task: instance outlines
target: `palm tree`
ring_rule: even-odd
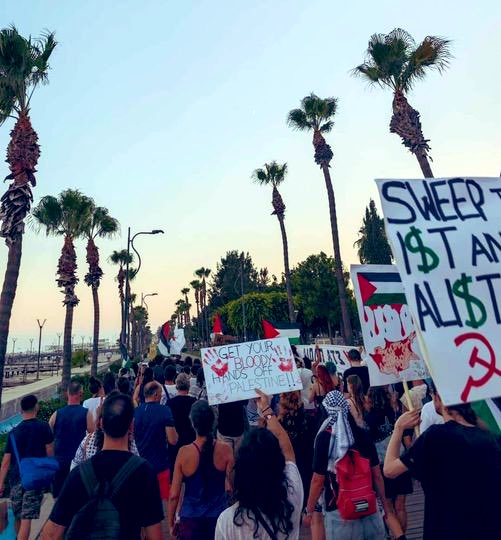
[[[98,351],[100,318],[100,311],[98,291],[103,272],[99,265],[99,251],[95,243],[96,238],[112,237],[119,231],[119,224],[117,220],[109,215],[108,209],[101,207],[94,207],[91,212],[87,221],[84,225],[83,235],[87,239],[86,254],[86,258],[88,265],[88,272],[85,276],[84,281],[92,290],[94,313],[93,344],[91,367],[91,376],[97,376]]]
[[[126,249],[123,249],[119,251],[113,251],[109,258],[110,263],[120,266],[116,278],[118,283],[118,287],[121,311],[121,323],[120,342],[125,348],[126,334],[125,297],[125,292],[126,268],[127,262],[132,265],[134,258],[132,253],[128,253]]]
[[[49,59],[57,44],[52,33],[45,34],[39,39],[25,38],[20,35],[15,27],[0,30],[0,126],[9,118],[15,120],[15,125],[10,134],[11,139],[6,152],[10,173],[5,180],[13,180],[0,200],[0,236],[3,237],[8,248],[7,264],[0,299],[0,406],[1,402],[5,357],[8,339],[11,313],[16,293],[21,260],[25,217],[29,212],[33,198],[31,187],[36,185],[35,174],[40,152],[37,133],[33,129],[29,115],[31,98],[38,84],[48,82]]]
[[[191,306],[188,300],[188,296],[187,296],[190,291],[190,287],[186,287],[181,290],[181,293],[184,297],[186,306],[190,306],[187,308],[186,315],[186,325],[190,325],[190,314],[189,310]]]
[[[201,284],[200,280],[193,280],[189,283],[194,292],[195,301],[196,305],[197,319],[197,337],[199,341],[201,340],[200,321],[200,292]]]
[[[313,132],[313,145],[315,150],[314,157],[315,161],[322,169],[326,186],[328,198],[334,255],[336,266],[336,278],[338,287],[342,321],[342,326],[345,343],[352,344],[352,331],[348,308],[347,296],[340,250],[338,227],[334,192],[329,169],[333,154],[331,148],[326,142],[324,134],[330,132],[334,125],[333,119],[337,109],[337,99],[331,97],[323,99],[312,93],[301,100],[301,108],[290,110],[288,117],[288,125],[296,130]]]
[[[276,215],[279,222],[281,233],[283,246],[284,266],[284,270],[288,303],[289,319],[291,323],[295,320],[290,274],[288,243],[284,220],[286,207],[278,190],[278,186],[284,181],[287,171],[287,164],[279,165],[275,160],[270,163],[266,163],[263,168],[259,168],[254,171],[252,175],[253,180],[261,185],[272,186],[272,205],[274,210],[272,214]]]
[[[202,322],[204,338],[208,344],[209,336],[208,320],[207,305],[207,280],[211,273],[211,270],[207,268],[202,267],[195,271],[195,275],[201,280],[200,297],[200,302],[201,306],[200,308],[202,316]]]
[[[78,282],[76,256],[74,241],[84,234],[84,228],[92,212],[94,205],[92,200],[77,190],[67,189],[57,197],[51,196],[44,196],[32,213],[35,222],[40,227],[44,227],[47,235],[64,236],[64,241],[57,269],[58,277],[56,281],[59,287],[63,289],[64,297],[63,304],[66,308],[63,343],[63,360],[62,381],[63,389],[67,388],[71,378],[72,350],[71,339],[74,307],[80,302],[75,293],[75,287]]]
[[[401,137],[403,145],[415,155],[423,174],[425,178],[433,177],[428,154],[430,150],[429,139],[425,139],[422,130],[420,119],[420,113],[411,107],[407,100],[406,94],[411,90],[415,82],[424,78],[429,69],[435,69],[441,73],[448,67],[451,56],[450,49],[450,41],[436,36],[428,36],[417,46],[411,35],[404,30],[397,28],[388,34],[374,34],[370,38],[366,55],[366,61],[353,70],[353,74],[361,76],[372,84],[390,88],[393,92],[393,113],[390,124],[390,132],[395,133]]]

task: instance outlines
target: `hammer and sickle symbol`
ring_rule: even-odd
[[[481,365],[487,370],[484,375],[477,379],[474,378],[470,375],[461,394],[461,400],[465,403],[468,399],[469,393],[473,387],[483,387],[495,374],[501,377],[501,370],[496,365],[496,357],[495,352],[490,343],[482,334],[474,332],[469,332],[458,336],[454,339],[454,343],[458,347],[464,343],[465,341],[474,340],[480,341],[485,347],[489,353],[489,359],[487,360],[479,355],[479,349],[474,345],[469,360],[469,364],[472,368],[477,364]]]

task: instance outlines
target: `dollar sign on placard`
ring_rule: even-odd
[[[472,282],[472,277],[462,273],[461,278],[455,281],[452,288],[454,295],[464,300],[468,314],[468,318],[465,322],[466,325],[476,329],[485,323],[487,316],[486,310],[483,303],[476,297],[470,294],[468,284]],[[473,306],[476,306],[479,312],[479,317],[477,318]]]
[[[404,240],[406,248],[413,253],[421,253],[422,264],[417,265],[418,270],[428,273],[439,265],[439,257],[430,247],[425,246],[421,238],[422,231],[416,227],[412,226],[406,235]],[[411,243],[414,238],[415,244]],[[428,256],[430,260],[428,263]]]

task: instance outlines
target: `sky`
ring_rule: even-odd
[[[425,136],[431,140],[434,176],[498,176],[500,171],[500,89],[501,11],[500,2],[428,1],[413,4],[397,1],[339,3],[327,0],[184,1],[138,0],[69,2],[64,0],[0,0],[0,20],[3,27],[14,23],[22,34],[38,35],[45,29],[55,31],[59,44],[51,57],[50,85],[38,88],[32,100],[31,118],[42,146],[34,198],[76,187],[106,208],[121,222],[121,237],[99,241],[104,276],[101,287],[101,337],[117,339],[120,315],[115,268],[106,261],[112,250],[125,248],[128,226],[135,232],[163,228],[165,235],[139,237],[135,243],[144,262],[133,289],[138,294],[159,293],[147,302],[153,329],[170,317],[180,290],[192,280],[194,270],[202,266],[213,268],[228,249],[250,252],[256,265],[279,276],[284,266],[278,221],[271,214],[271,191],[251,183],[252,170],[273,159],[288,163],[289,173],[281,191],[285,202],[291,266],[320,251],[332,254],[328,206],[322,173],[314,162],[310,135],[288,129],[285,116],[309,93],[340,98],[335,128],[327,138],[334,152],[332,170],[344,265],[358,262],[353,245],[369,198],[378,199],[374,178],[420,178],[417,161],[388,130],[391,113],[391,94],[350,76],[350,70],[362,62],[370,35],[402,26],[418,40],[432,34],[453,39],[451,68],[442,76],[433,72],[410,93],[409,101],[420,113]],[[16,351],[27,350],[38,335],[37,318],[46,319],[43,346],[56,343],[64,322],[63,297],[54,280],[62,238],[49,238],[28,225],[24,241],[21,271],[11,322],[9,352],[16,338]],[[92,336],[92,297],[83,280],[86,270],[84,243],[77,244],[80,283],[76,290],[80,300],[74,315],[75,342]],[[0,148],[7,148],[12,123],[0,126]],[[0,276],[4,274],[8,248],[0,244]],[[7,164],[0,162],[0,176],[8,174]]]

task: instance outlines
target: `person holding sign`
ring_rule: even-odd
[[[432,425],[400,456],[400,444],[404,431],[417,425],[420,419],[418,410],[406,412],[397,420],[387,451],[384,466],[384,476],[395,478],[409,470],[414,477],[421,481],[425,495],[424,540],[446,539],[463,540],[499,538],[501,533],[499,513],[501,506],[501,447],[498,440],[489,432],[477,427],[477,417],[469,404],[445,406],[439,394],[434,392],[433,398],[436,410],[444,419],[444,425]]]
[[[236,455],[234,474],[234,496],[237,502],[221,514],[217,522],[215,540],[246,540],[252,538],[259,540],[295,540],[299,538],[301,511],[303,499],[303,489],[300,475],[295,462],[295,456],[290,439],[271,409],[269,397],[261,391],[256,389],[258,396],[257,405],[261,415],[266,420],[267,428],[253,428],[246,432]]]

